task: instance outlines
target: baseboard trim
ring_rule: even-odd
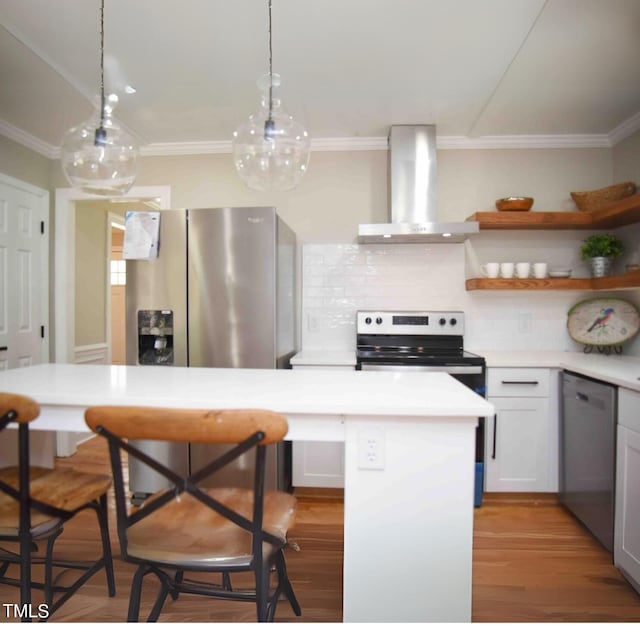
[[[483,495],[483,505],[489,506],[493,505],[496,506],[502,504],[520,504],[528,506],[551,506],[560,504],[559,496],[557,493],[545,492],[485,492]]]
[[[342,501],[344,500],[344,489],[338,488],[327,488],[305,487],[294,487],[294,496],[307,499],[331,500]]]

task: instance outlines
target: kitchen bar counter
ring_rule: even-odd
[[[493,416],[493,406],[447,374],[379,372],[221,369],[49,364],[0,372],[0,390],[30,395],[42,405],[42,415],[33,423],[33,429],[84,431],[83,409],[93,404],[113,404],[191,407],[258,407],[282,412],[288,417],[290,440],[322,440],[345,442],[345,487],[343,613],[345,622],[463,622],[471,620],[471,590],[475,429],[478,416]]]

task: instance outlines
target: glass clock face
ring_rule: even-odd
[[[576,341],[584,345],[607,346],[619,345],[633,338],[638,332],[640,328],[640,316],[637,309],[630,303],[624,300],[612,298],[598,298],[584,301],[571,308],[568,315],[567,326],[570,336]]]

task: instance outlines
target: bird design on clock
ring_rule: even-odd
[[[611,306],[606,308],[602,308],[597,318],[593,322],[587,331],[589,333],[597,328],[604,328],[607,323],[611,317],[614,313],[614,310]]]

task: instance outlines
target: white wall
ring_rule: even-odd
[[[466,313],[465,347],[470,350],[581,350],[582,346],[573,342],[566,331],[567,312],[575,303],[588,298],[610,296],[628,299],[640,307],[640,293],[632,291],[594,293],[581,291],[465,291],[466,270],[476,254],[476,242],[485,253],[493,242],[501,241],[492,256],[499,260],[556,260],[555,264],[567,265],[584,270],[577,257],[580,237],[585,234],[570,232],[560,234],[515,232],[508,238],[503,231],[497,238],[485,238],[482,234],[462,245],[358,245],[352,244],[304,245],[303,252],[302,345],[304,349],[353,349],[355,345],[355,311],[368,309],[391,310],[460,310]],[[638,246],[638,225],[634,225],[632,242],[631,228],[625,236],[631,247]],[[637,339],[623,349],[626,354],[640,355],[640,343]],[[618,265],[623,268],[624,256]]]

